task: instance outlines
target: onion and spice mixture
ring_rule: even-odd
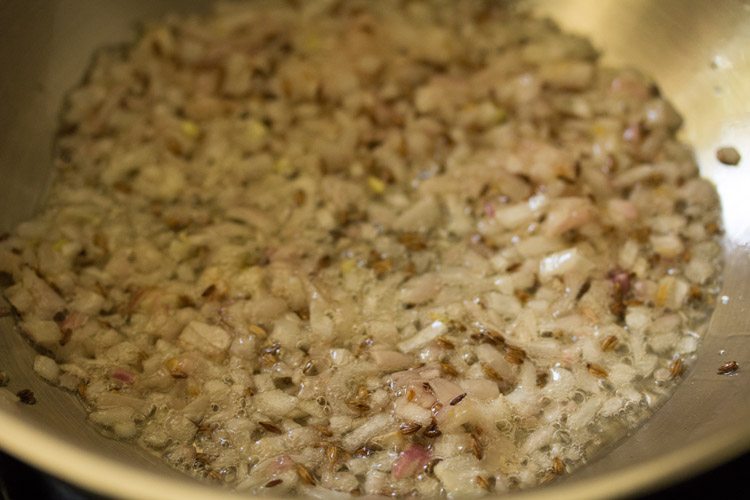
[[[469,496],[536,486],[569,471],[647,416],[669,393],[693,358],[713,303],[721,262],[719,202],[714,187],[700,177],[690,149],[674,137],[682,121],[651,81],[633,70],[601,67],[589,42],[495,1],[429,2],[383,1],[258,2],[219,6],[211,16],[173,17],[147,27],[133,47],[98,52],[84,83],[69,95],[57,144],[56,181],[43,211],[0,242],[0,271],[15,283],[5,290],[23,331],[41,351],[33,366],[44,379],[79,394],[93,422],[109,435],[136,443],[191,475],[253,493],[330,497],[334,494]]]

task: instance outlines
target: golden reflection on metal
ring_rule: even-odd
[[[750,3],[723,1],[711,2],[700,0],[556,0],[532,2],[537,11],[555,18],[563,27],[589,36],[602,51],[606,63],[631,65],[654,77],[661,88],[685,119],[684,138],[694,145],[702,173],[716,182],[725,208],[725,224],[729,237],[738,244],[750,241],[750,57]],[[715,149],[723,145],[734,145],[744,158],[738,168],[722,166],[715,158]]]

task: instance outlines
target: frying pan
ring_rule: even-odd
[[[687,477],[750,448],[750,204],[750,4],[739,0],[708,1],[694,0],[536,0],[530,7],[557,20],[564,28],[589,36],[603,53],[605,64],[631,65],[654,77],[685,119],[683,138],[692,143],[703,174],[717,184],[724,210],[726,268],[721,296],[699,351],[699,357],[673,395],[643,426],[599,455],[568,478],[521,495],[531,498],[591,498],[623,496]],[[95,48],[131,40],[137,21],[155,18],[167,12],[205,10],[207,3],[187,0],[0,0],[0,234],[34,213],[43,198],[50,177],[51,145],[62,96],[80,80]],[[0,368],[10,375],[12,389],[31,388],[40,400],[36,406],[24,406],[0,396],[0,447],[35,466],[92,491],[114,497],[190,499],[232,495],[228,492],[206,486],[174,471],[154,457],[127,444],[105,438],[86,422],[85,412],[74,396],[44,383],[32,370],[33,348],[14,331],[11,318],[0,318]],[[715,149],[722,145],[734,145],[745,158],[738,167],[722,166],[715,158]],[[716,367],[731,359],[741,364],[735,376],[718,376]]]

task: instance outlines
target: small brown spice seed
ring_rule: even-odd
[[[577,293],[576,296],[576,300],[580,300],[590,289],[591,285],[591,281],[587,280],[581,287]]]
[[[466,397],[467,393],[462,393],[452,399],[449,403],[450,406],[454,406],[458,404]]]
[[[308,361],[304,366],[302,370],[303,374],[308,376],[312,376],[316,375],[318,371],[315,365],[312,361]]]
[[[376,277],[381,278],[388,274],[392,270],[393,266],[391,259],[382,259],[373,263],[371,267],[375,273]]]
[[[407,435],[414,434],[422,428],[421,424],[414,422],[405,422],[400,424],[399,428],[399,432],[403,435]]]
[[[484,477],[480,475],[477,475],[474,479],[475,483],[481,488],[487,491],[491,490],[490,489],[490,485],[488,480]]]
[[[564,461],[558,457],[554,457],[552,460],[552,472],[557,475],[559,475],[564,474],[566,469]]]
[[[684,368],[683,362],[681,358],[678,358],[671,362],[669,369],[670,369],[670,375],[673,379],[678,377],[683,374]]]
[[[473,455],[480,461],[483,457],[483,447],[478,437],[473,433],[471,435],[471,450]]]
[[[406,393],[406,397],[407,401],[411,402],[415,397],[416,396],[416,392],[411,388],[409,388]]]
[[[326,457],[328,461],[332,463],[336,462],[339,456],[339,449],[337,446],[333,445],[328,445],[326,448]]]
[[[424,432],[424,436],[428,438],[435,438],[439,437],[443,433],[438,429],[437,422],[433,417],[431,424],[426,428]]]
[[[598,378],[608,378],[608,371],[599,365],[592,363],[587,363],[586,367],[590,374]]]
[[[367,404],[363,402],[356,400],[351,400],[346,402],[347,406],[348,406],[355,411],[363,413],[370,411],[371,407]]]
[[[412,232],[407,232],[405,233],[401,233],[398,237],[398,241],[403,245],[410,251],[418,251],[425,250],[427,247],[426,243],[424,239],[420,234]]]
[[[301,481],[310,486],[314,486],[317,482],[314,477],[308,469],[304,465],[300,464],[296,464],[295,469],[296,472]]]
[[[500,333],[496,331],[487,331],[485,334],[490,338],[498,345],[504,345],[506,341],[504,336]]]
[[[739,368],[739,364],[735,361],[729,361],[724,363],[717,369],[717,373],[721,375],[726,375],[735,373]]]
[[[454,377],[459,375],[458,371],[456,369],[451,363],[447,362],[444,362],[440,364],[441,370],[445,375],[452,376]]]
[[[278,478],[271,480],[264,485],[265,488],[272,488],[281,484],[282,484],[283,480],[279,478]]]
[[[438,401],[436,401],[431,407],[431,413],[434,415],[438,413],[443,407],[444,405]]]
[[[259,325],[255,324],[251,324],[251,325],[247,327],[249,332],[261,337],[265,337],[268,335],[265,329]]]
[[[490,379],[495,380],[501,380],[501,376],[492,367],[485,363],[481,363],[480,366],[485,376],[486,376]]]
[[[601,343],[601,350],[607,352],[613,350],[617,346],[618,340],[614,335],[610,335],[603,339]]]
[[[316,426],[315,429],[324,437],[329,437],[333,436],[333,432],[328,428],[323,426]]]
[[[271,353],[263,353],[261,356],[261,360],[264,366],[271,366],[275,364],[278,360],[277,356]]]
[[[267,431],[276,434],[282,434],[282,430],[277,426],[272,423],[263,421],[258,421],[259,425],[265,429]]]
[[[454,344],[449,340],[443,336],[441,336],[436,339],[436,344],[437,342],[438,346],[444,349],[449,350],[455,349],[455,344]]]
[[[540,480],[540,484],[546,484],[554,480],[557,476],[554,472],[550,471],[549,470]]]
[[[429,475],[433,474],[434,470],[434,468],[438,463],[442,461],[442,459],[437,458],[439,459],[434,459],[430,461],[425,465],[425,469],[424,469],[426,474]]]
[[[519,365],[523,364],[526,356],[525,352],[522,349],[510,346],[506,346],[505,358],[509,363]]]

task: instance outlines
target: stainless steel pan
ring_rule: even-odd
[[[699,360],[671,399],[642,428],[565,481],[530,492],[529,496],[584,498],[620,496],[690,475],[750,448],[750,248],[750,41],[750,4],[739,1],[663,0],[557,0],[533,2],[533,8],[558,20],[564,27],[590,36],[604,53],[606,63],[633,65],[654,76],[687,121],[683,136],[694,144],[703,173],[717,184],[724,206],[727,263],[723,294],[701,348]],[[0,233],[32,214],[42,198],[49,175],[51,142],[61,97],[82,75],[93,51],[99,46],[129,40],[135,21],[156,17],[168,11],[204,9],[205,3],[185,0],[0,0]],[[0,367],[10,375],[13,388],[31,387],[40,400],[36,406],[21,406],[0,396],[0,446],[20,458],[83,487],[112,496],[140,498],[204,498],[229,494],[200,484],[173,471],[154,458],[130,446],[104,438],[86,423],[84,412],[74,397],[45,384],[30,370],[34,350],[13,330],[10,318],[0,319]],[[737,168],[721,166],[713,156],[717,145],[734,144],[745,158]],[[742,368],[732,377],[716,375],[716,367],[728,360],[737,360]]]

